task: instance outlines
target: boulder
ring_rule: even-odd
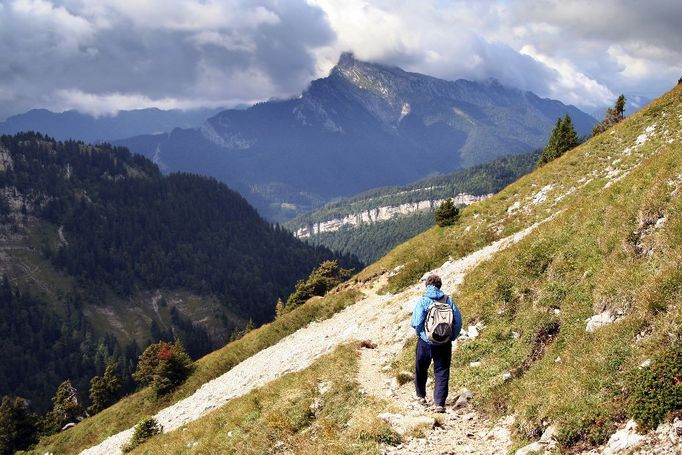
[[[467,405],[473,398],[473,393],[467,389],[463,389],[462,391],[456,400],[453,406],[454,409],[458,409],[463,407]]]
[[[624,428],[620,429],[611,436],[606,447],[603,452],[604,455],[614,455],[633,450],[641,445],[645,441],[645,437],[637,433],[637,424],[632,420],[627,422]]]
[[[545,429],[539,441],[534,442],[517,450],[514,455],[528,455],[534,453],[543,453],[554,450],[556,447],[555,434],[556,436],[556,429],[554,426],[550,426]]]

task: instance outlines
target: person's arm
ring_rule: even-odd
[[[452,338],[453,340],[458,337],[460,332],[462,328],[462,323],[463,325],[461,313],[459,309],[452,298],[448,296],[448,302],[453,312],[453,333]]]
[[[425,320],[426,314],[424,310],[421,297],[419,298],[416,303],[413,311],[411,324],[418,336],[419,334],[419,329],[423,324]]]

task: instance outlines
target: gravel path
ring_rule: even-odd
[[[397,355],[406,340],[414,334],[409,318],[415,298],[423,292],[423,284],[419,283],[398,294],[377,295],[377,291],[383,283],[379,279],[363,291],[366,295],[364,299],[324,321],[312,323],[304,328],[286,337],[276,344],[245,360],[221,376],[203,385],[192,395],[161,411],[154,416],[167,433],[201,417],[213,409],[220,407],[233,398],[243,395],[287,373],[305,369],[317,359],[344,343],[355,340],[374,339],[382,345],[381,352],[387,355]],[[449,261],[434,271],[442,276],[444,288],[449,291],[463,281],[465,273],[500,250],[517,242],[534,230],[541,222],[504,239],[500,240],[457,261]],[[119,453],[121,448],[132,436],[132,428],[108,438],[98,445],[85,450],[80,454],[95,455],[107,455]]]

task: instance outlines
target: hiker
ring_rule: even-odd
[[[458,337],[462,324],[461,313],[450,297],[441,291],[442,281],[438,275],[430,275],[426,281],[426,290],[424,296],[420,297],[415,306],[412,317],[412,324],[417,334],[415,384],[417,401],[421,404],[426,405],[426,385],[428,368],[433,360],[434,366],[434,395],[435,411],[439,413],[445,412],[445,404],[448,393],[448,388],[452,348],[452,341]]]

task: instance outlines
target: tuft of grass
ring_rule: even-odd
[[[133,435],[130,441],[122,447],[122,452],[127,453],[131,451],[136,447],[156,435],[161,433],[163,431],[163,427],[151,416],[144,416],[135,427]]]

